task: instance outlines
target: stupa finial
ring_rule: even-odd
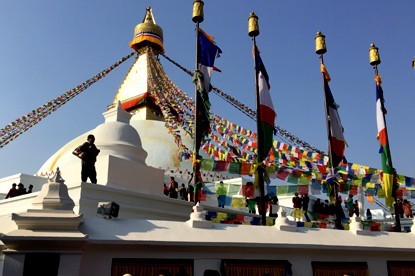
[[[133,39],[130,43],[130,47],[137,51],[144,46],[149,45],[153,46],[154,48],[164,54],[163,37],[163,31],[161,27],[157,25],[153,15],[151,7],[147,7],[146,10],[143,21],[135,27],[134,35]]]

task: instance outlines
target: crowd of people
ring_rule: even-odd
[[[7,199],[26,194],[32,193],[33,186],[31,183],[26,190],[24,184],[20,183],[18,185],[15,183],[13,183],[11,188],[7,194],[5,198]]]
[[[192,182],[192,177],[189,181],[187,187],[183,182],[180,187],[178,183],[174,177],[170,177],[169,184],[164,183],[163,191],[165,196],[172,198],[177,199],[193,202],[198,201],[197,194],[201,187],[195,187],[191,184]],[[245,205],[247,208],[249,213],[255,214],[257,213],[262,214],[262,204],[260,196],[254,197],[254,186],[252,182],[248,182],[244,193],[245,199]],[[270,217],[277,217],[277,213],[279,209],[278,202],[278,197],[272,194],[265,196],[264,207]],[[224,208],[226,204],[226,188],[222,180],[217,184],[216,191],[216,196],[218,204],[218,207]]]
[[[312,220],[326,219],[330,217],[340,225],[340,221],[345,218],[354,216],[359,217],[360,215],[358,200],[354,200],[352,194],[348,195],[347,199],[343,200],[339,195],[336,201],[327,199],[323,201],[318,197],[312,206],[312,210],[309,212],[310,199],[307,193],[300,195],[296,192],[292,199],[293,207],[293,211],[292,215],[295,221],[299,221],[304,220],[308,222]],[[171,198],[179,199],[191,202],[195,202],[196,198],[197,190],[192,184],[191,178],[187,186],[183,183],[179,186],[177,181],[172,176],[168,185],[164,184],[164,194]],[[245,187],[244,195],[248,212],[254,214],[258,213],[261,214],[262,203],[260,197],[253,197],[253,183],[248,182]],[[279,208],[277,195],[269,195],[265,197],[264,207],[270,217],[277,217],[277,213]],[[401,218],[414,218],[411,203],[405,199],[403,200],[397,199],[397,210]],[[218,203],[218,207],[224,208],[227,194],[222,192],[223,181],[220,181],[216,189]],[[366,219],[371,220],[372,216],[370,209],[366,210]]]
[[[321,215],[330,215],[335,216],[336,214],[336,210],[341,216],[342,217],[346,217],[344,213],[342,203],[343,203],[349,217],[358,216],[360,215],[359,212],[358,200],[353,200],[353,196],[351,193],[346,200],[342,201],[342,199],[339,195],[339,197],[335,203],[331,202],[327,199],[324,202],[319,199],[321,198],[317,198],[313,206],[312,211],[314,214]],[[339,210],[337,210],[337,207],[340,207]]]
[[[350,218],[354,216],[359,217],[360,215],[358,200],[354,200],[352,194],[350,194],[346,200],[342,201],[341,197],[339,197],[336,203],[331,203],[327,198],[323,203],[318,197],[313,206],[312,211],[316,217],[325,217],[332,216],[335,218],[340,217],[340,219],[346,217],[343,211],[344,209],[347,211],[347,213]],[[397,199],[397,212],[401,218],[413,218],[413,213],[411,203],[406,199]],[[365,216],[367,220],[372,220],[373,216],[371,210],[367,207]],[[345,205],[343,210],[342,202]],[[292,200],[294,201],[295,196]]]
[[[191,185],[191,181],[189,181],[187,188],[184,183],[182,183],[180,188],[179,189],[178,182],[174,180],[176,179],[174,177],[170,177],[170,181],[168,186],[164,182],[164,195],[165,195],[171,198],[179,199],[191,202],[194,202],[194,196],[195,190],[193,185]]]

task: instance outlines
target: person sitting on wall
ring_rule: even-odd
[[[18,189],[17,191],[16,186],[17,186],[15,182],[14,184],[13,182],[12,187],[9,191],[5,198],[8,199],[8,198],[12,198],[19,195],[18,193]]]
[[[30,193],[32,193],[33,186],[34,185],[30,184],[27,191],[28,195]]]
[[[24,184],[20,183],[18,185],[18,191],[17,189],[18,195],[23,195],[27,193],[26,188],[25,189]]]

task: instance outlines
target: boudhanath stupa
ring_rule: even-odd
[[[157,25],[150,8],[146,13],[142,23],[136,25],[134,38],[129,45],[135,50],[137,54],[133,63],[115,95],[113,103],[108,107],[110,110],[118,105],[131,114],[130,124],[139,134],[139,142],[148,155],[143,160],[151,167],[166,169],[167,168],[177,168],[181,165],[178,156],[178,146],[173,135],[169,134],[166,125],[165,115],[178,116],[178,111],[171,106],[180,104],[173,102],[173,97],[165,99],[160,85],[170,84],[174,86],[162,68],[158,58],[159,54],[164,52],[163,43],[163,30]],[[105,137],[106,133],[96,133],[99,129],[95,129],[82,134],[68,143],[59,150],[40,168],[39,173],[52,171],[59,167],[64,171],[64,167],[72,163],[79,163],[70,152],[85,140],[85,135],[91,133],[98,137]],[[183,143],[189,148],[192,144],[191,139],[187,137],[182,137]],[[107,146],[105,140],[101,143],[98,138],[97,144],[98,148]],[[169,108],[171,109],[169,115],[162,112]],[[177,87],[168,87],[173,90],[177,90]],[[167,107],[163,105],[168,101]],[[159,106],[164,106],[163,111]]]
[[[160,62],[161,56],[172,62],[164,53],[163,30],[157,25],[151,8],[147,8],[142,22],[136,26],[130,46],[134,51],[135,59],[109,106],[103,109],[103,122],[94,128],[74,138],[64,145],[41,166],[36,175],[19,174],[0,179],[0,192],[6,194],[12,182],[33,183],[33,193],[0,200],[0,270],[3,275],[245,275],[370,275],[411,275],[402,273],[415,273],[415,228],[409,233],[379,231],[383,222],[374,221],[368,224],[363,215],[348,219],[346,231],[335,230],[326,222],[292,221],[288,207],[278,209],[278,217],[267,217],[267,226],[260,226],[261,216],[249,212],[245,205],[243,186],[249,181],[254,181],[256,133],[211,113],[212,131],[202,145],[202,176],[207,184],[207,191],[215,201],[215,183],[221,180],[226,183],[229,200],[224,209],[203,199],[198,205],[163,195],[163,184],[171,176],[187,184],[192,169],[191,160],[193,141],[194,102],[169,79]],[[291,143],[275,141],[266,162],[269,178],[268,189],[291,200],[293,192],[321,195],[326,193],[323,183],[327,174],[327,155],[277,126],[275,131]],[[379,171],[362,165],[349,163],[343,169],[342,192],[363,197],[362,183],[368,184],[366,190],[379,185]],[[80,181],[80,160],[71,152],[85,141],[88,134],[97,136],[96,145],[100,150],[96,164],[98,184]],[[214,91],[252,118],[254,112],[214,86]],[[177,64],[182,71],[189,71]],[[412,219],[407,219],[408,225],[412,223]],[[103,211],[104,206],[112,207]]]

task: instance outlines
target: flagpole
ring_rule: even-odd
[[[330,172],[333,178],[332,186],[334,194],[335,200],[335,204],[337,207],[338,193],[338,184],[335,178],[335,172],[333,164],[333,157],[331,141],[332,139],[332,135],[330,129],[331,129],[331,125],[328,108],[327,101],[326,93],[324,93],[325,112],[327,133],[328,141],[329,154]],[[327,52],[325,40],[325,36],[318,30],[315,40],[316,48],[316,52],[319,56],[321,65],[324,66],[324,59],[323,55]],[[323,87],[325,88],[326,77],[323,71],[322,73]],[[336,228],[340,227],[340,218],[336,218],[337,221]]]
[[[253,42],[254,54],[254,61],[255,83],[255,94],[256,104],[257,138],[257,161],[258,183],[260,190],[260,203],[261,209],[262,225],[266,225],[265,195],[264,180],[264,170],[261,158],[264,154],[264,148],[263,141],[264,137],[262,137],[260,129],[261,128],[260,111],[260,98],[259,93],[258,72],[256,54],[256,36],[258,36],[260,32],[259,31],[258,18],[253,11],[251,12],[248,21],[248,35],[252,37]]]
[[[198,95],[197,84],[195,81],[194,111],[195,109],[194,122],[194,139],[193,160],[192,158],[193,166],[193,176],[195,193],[195,197],[194,204],[196,205],[199,199],[197,193],[198,193],[197,186],[199,181],[198,176],[200,173],[200,166],[197,164],[198,160],[197,160],[199,155],[197,143],[198,139],[197,138],[197,124],[198,108],[197,110],[198,104]],[[199,23],[203,22],[204,18],[203,8],[204,2],[200,0],[195,0],[193,3],[193,8],[192,21],[196,23],[195,31],[196,39],[195,63],[195,75],[198,70],[199,59],[198,61],[199,51],[198,43],[199,29]]]
[[[386,147],[387,155],[390,157],[389,164],[393,171],[393,175],[392,192],[394,199],[395,203],[394,204],[395,219],[396,227],[395,232],[401,232],[400,216],[397,203],[397,197],[396,193],[397,189],[397,181],[396,176],[397,178],[396,172],[393,166],[391,153],[389,145]],[[370,46],[369,51],[370,65],[372,65],[375,73],[375,80],[377,86],[381,87],[381,82],[380,77],[378,71],[378,66],[381,62],[378,49],[373,42]],[[384,107],[383,100],[383,96],[382,94],[381,104],[385,135],[388,142],[388,134],[385,114],[383,111]]]

